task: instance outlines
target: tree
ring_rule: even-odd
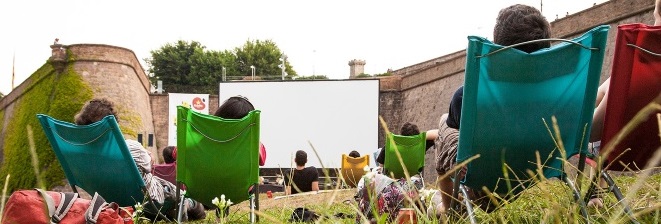
[[[0,99],[4,98],[4,95],[1,91],[0,94]]]
[[[329,78],[327,76],[323,75],[314,75],[310,76],[301,76],[296,78],[296,80],[328,80]]]
[[[163,81],[163,87],[168,92],[203,93],[215,94],[218,90],[218,83],[222,81],[222,72],[225,67],[227,80],[239,80],[246,76],[251,76],[251,65],[256,67],[256,76],[260,76],[263,80],[276,79],[281,79],[282,71],[280,67],[282,54],[280,50],[275,43],[269,40],[265,41],[247,41],[243,46],[232,51],[219,51],[207,50],[201,43],[194,41],[189,42],[180,40],[173,44],[167,44],[156,50],[151,51],[151,58],[144,59],[149,66],[148,70],[152,82],[159,80]],[[288,63],[286,69],[288,79],[292,79],[297,74]]]
[[[152,75],[150,78],[152,82],[159,80],[163,81],[163,87],[170,92],[179,91],[176,87],[179,85],[190,85],[189,80],[190,80],[192,63],[193,56],[197,53],[198,61],[199,59],[199,54],[204,51],[204,47],[197,41],[188,42],[180,40],[173,45],[169,43],[161,47],[160,49],[151,51],[151,58],[144,59],[149,66],[148,72]]]
[[[259,40],[252,41],[248,40],[242,47],[238,47],[234,50],[237,62],[237,69],[239,74],[247,76],[252,75],[250,66],[255,66],[256,70],[256,76],[260,76],[263,80],[278,79],[282,79],[282,71],[279,66],[281,63],[280,59],[283,55],[283,54],[274,42],[270,40],[263,41]],[[296,72],[292,68],[291,64],[287,63],[286,64],[285,70],[289,77],[297,76]]]

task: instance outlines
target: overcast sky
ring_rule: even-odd
[[[525,4],[540,8],[540,0],[522,0],[406,1],[376,0],[372,1],[350,0],[316,1],[311,0],[269,1],[242,0],[238,1],[129,1],[125,0],[105,1],[81,0],[35,1],[29,0],[11,1],[0,1],[0,92],[7,94],[11,91],[12,62],[15,55],[15,86],[19,84],[43,64],[51,54],[49,47],[57,37],[62,44],[92,43],[113,45],[131,49],[140,60],[143,68],[148,69],[143,59],[150,57],[150,51],[177,40],[198,41],[211,50],[230,50],[243,45],[248,40],[273,40],[285,54],[289,55],[289,61],[299,75],[324,75],[334,79],[349,78],[348,61],[352,59],[366,59],[365,72],[369,74],[383,73],[390,68],[395,70],[466,48],[468,34],[491,38],[491,31],[499,9],[516,3]],[[606,1],[602,0],[545,0],[542,11],[549,21],[580,11]]]

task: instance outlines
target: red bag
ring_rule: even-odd
[[[2,224],[27,223],[77,223],[115,223],[119,224],[132,223],[131,216],[127,212],[132,210],[123,210],[115,203],[106,203],[104,199],[96,193],[92,200],[79,198],[77,193],[46,192],[40,189],[34,190],[22,190],[12,193],[6,205],[4,213],[2,217]]]

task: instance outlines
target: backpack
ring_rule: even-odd
[[[320,215],[313,211],[306,208],[300,207],[298,208],[297,208],[293,211],[289,220],[289,222],[313,222],[319,219]]]
[[[132,223],[130,209],[125,209],[121,208],[114,202],[108,203],[96,192],[91,200],[79,198],[78,193],[69,193],[46,191],[39,189],[34,190],[21,190],[13,192],[5,206],[5,210],[2,216],[2,224],[25,223],[97,223],[115,223],[119,224]]]

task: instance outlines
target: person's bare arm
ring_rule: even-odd
[[[319,188],[318,181],[313,181],[311,184],[312,191],[319,191]]]
[[[654,15],[655,21],[655,26],[660,26],[661,24],[661,0],[656,0],[655,7]]]
[[[438,129],[434,129],[432,130],[428,130],[426,133],[426,140],[435,140],[438,136],[439,129],[438,131]]]
[[[608,100],[608,93],[606,93],[602,100],[594,111],[592,125],[592,127],[590,135],[590,142],[594,142],[600,140],[601,140],[604,124],[605,115],[607,102]]]

